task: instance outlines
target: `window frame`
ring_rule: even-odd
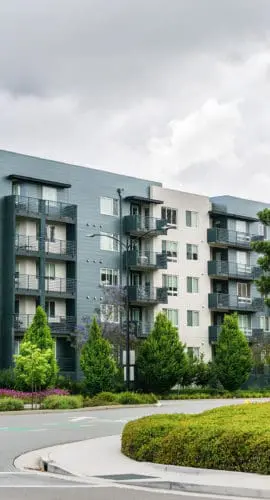
[[[100,196],[100,214],[103,215],[118,217],[119,217],[119,201],[117,198],[113,198],[106,196]],[[109,209],[104,207],[105,203],[111,204]],[[104,202],[104,206],[103,204]]]
[[[49,300],[45,301],[45,311],[48,319],[49,318],[54,318],[56,317],[55,314],[56,307],[55,306],[56,304],[54,300]],[[53,305],[52,310],[53,308],[53,314],[51,314],[51,306]]]
[[[162,275],[163,287],[165,287],[167,290],[167,295],[170,296],[177,297],[178,295],[179,283],[179,279],[178,275],[172,274],[164,274]],[[171,284],[169,283],[171,280]],[[175,280],[175,284],[174,282]]]
[[[200,326],[200,314],[198,310],[187,310],[187,326],[190,327],[196,327],[196,328]],[[197,320],[197,321],[194,320],[196,316]],[[196,323],[198,324],[195,324]]]
[[[56,272],[56,267],[55,263],[49,262],[45,264],[45,279],[54,280],[56,279],[56,275],[55,270]],[[54,270],[51,276],[51,271],[47,272],[48,268],[50,270],[51,268],[54,269]]]
[[[199,224],[199,212],[197,211],[191,210],[187,210],[185,211],[186,221],[186,227],[194,228],[198,228]],[[190,217],[190,220],[189,222],[188,217]],[[194,222],[194,217],[195,219],[195,225]],[[190,222],[190,225],[189,223]]]
[[[168,320],[171,321],[172,325],[176,328],[180,327],[179,326],[179,310],[174,308],[163,308],[162,310],[163,314],[165,314]],[[175,314],[175,319],[177,320],[176,323],[178,324],[174,324],[174,321],[169,317],[171,313],[171,315]]]
[[[119,284],[119,271],[118,269],[108,268],[100,268],[100,285],[103,286],[118,286]],[[107,279],[108,277],[109,279],[102,281],[102,275],[106,275]],[[104,283],[107,281],[111,281],[111,283]]]
[[[117,234],[104,232],[100,232],[100,250],[106,251],[119,252],[120,246],[119,235]],[[105,244],[104,246],[104,248],[102,244],[106,241],[109,241],[110,243],[110,248],[105,248]]]
[[[195,293],[193,294],[199,293],[199,277],[187,276],[186,280],[187,286],[187,293]],[[189,284],[191,285],[189,291]],[[194,288],[194,284],[196,283],[196,285]],[[195,288],[197,289],[194,289]]]
[[[168,223],[170,225],[170,229],[176,229],[178,224],[178,209],[166,206],[162,206],[161,209],[161,218],[167,221],[167,225]],[[175,222],[172,221],[175,219]],[[165,210],[165,214],[164,212]]]
[[[101,323],[119,324],[120,322],[120,307],[114,304],[109,304],[105,303],[100,305],[100,319]],[[110,320],[110,314],[114,315],[113,316],[112,320]],[[111,314],[109,311],[110,307],[112,310]],[[103,309],[104,307],[105,311],[103,313]]]
[[[186,260],[198,261],[199,259],[199,245],[197,244],[190,243],[186,243]],[[196,247],[197,251],[198,252],[194,252],[194,247]],[[194,258],[195,254],[197,257],[198,258]],[[190,247],[190,251],[189,252],[188,247]]]
[[[162,254],[165,254],[168,262],[178,262],[178,243],[177,241],[169,240],[162,240]],[[175,246],[176,250],[170,249],[169,248],[170,244],[172,247]],[[172,255],[175,254],[177,255]]]

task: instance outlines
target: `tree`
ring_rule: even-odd
[[[252,249],[256,252],[261,255],[258,260],[258,264],[259,264],[263,272],[262,276],[256,280],[256,282],[258,289],[264,297],[266,303],[270,308],[270,241],[253,241],[252,244]],[[264,209],[258,213],[259,219],[264,226],[270,226],[270,209]]]
[[[51,355],[51,350],[49,349],[42,350],[35,345],[28,341],[23,341],[20,347],[20,354],[14,356],[15,364],[15,372],[16,384],[19,387],[26,389],[31,389],[33,394],[34,390],[39,389],[45,386],[50,374],[50,365],[49,363]]]
[[[101,330],[95,317],[94,317],[92,322],[89,326],[89,331],[88,338],[81,351],[80,364],[85,377],[86,386],[92,396],[93,395],[103,391],[109,391],[113,389],[118,370],[116,363],[112,354],[112,347],[109,341],[103,338]]]
[[[48,371],[46,381],[43,385],[47,387],[55,384],[57,376],[59,369],[55,357],[55,342],[52,337],[50,328],[47,321],[47,317],[45,312],[40,305],[38,306],[36,312],[36,313],[30,326],[25,333],[23,341],[28,342],[40,349],[41,352],[46,352],[50,351],[50,354],[48,358],[48,363],[50,368]]]
[[[193,384],[199,386],[204,387],[208,385],[211,377],[210,372],[209,364],[205,363],[203,354],[201,354],[199,358],[192,353],[188,353],[187,356],[186,370],[183,374],[181,385],[185,387],[189,386]]]
[[[248,379],[252,366],[252,354],[245,336],[243,332],[239,329],[238,322],[238,318],[236,313],[229,315],[225,315],[223,324],[218,339],[216,349],[216,354],[214,362],[216,372],[221,383],[226,390],[237,390]]]
[[[184,352],[184,347],[179,339],[177,328],[176,329],[163,313],[159,313],[156,317],[154,327],[148,338],[139,346],[136,366],[137,366],[138,387],[147,392],[153,392],[160,394],[167,392],[180,381],[186,368],[186,356]]]

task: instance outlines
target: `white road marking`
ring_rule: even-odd
[[[30,429],[27,431],[32,432],[41,432],[48,431],[48,429],[44,428],[39,428],[35,429]]]
[[[70,419],[69,419],[71,422],[75,422],[84,420],[89,419],[94,419],[94,417],[82,416],[83,417],[78,417]]]

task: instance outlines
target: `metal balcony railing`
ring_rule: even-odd
[[[240,297],[233,295],[226,294],[220,293],[210,293],[208,296],[209,309],[220,310],[224,310],[247,311],[251,312],[262,311],[264,307],[264,301],[262,298]]]
[[[53,317],[48,317],[48,323],[51,329],[52,333],[59,335],[60,334],[64,334],[69,333],[73,331],[75,327],[75,317],[71,316],[65,316],[67,317],[59,316]],[[13,321],[14,330],[19,333],[24,333],[28,327],[32,324],[34,318],[34,314],[14,314]]]
[[[75,294],[76,290],[76,280],[73,278],[69,278],[49,277],[45,277],[45,292],[52,295],[53,294],[71,294],[71,295]]]
[[[159,234],[166,234],[166,230],[167,222],[165,219],[160,219],[152,217],[148,217],[137,215],[128,215],[130,216],[125,216],[123,220],[124,232],[128,234],[139,235],[143,235],[143,233],[148,233],[148,236],[155,236]]]
[[[74,241],[56,239],[52,241],[48,240],[45,241],[45,252],[49,254],[53,254],[58,255],[69,257],[75,257],[76,253],[76,245]]]
[[[165,269],[167,268],[167,258],[166,254],[159,253],[148,251],[139,252],[136,250],[131,250],[124,254],[124,262],[126,265],[126,259],[129,268],[133,268],[138,270]]]
[[[159,303],[167,303],[168,299],[167,288],[163,287],[161,288],[157,288],[149,286],[129,286],[128,291],[128,295],[130,303],[135,303],[143,305]]]
[[[15,196],[15,209],[18,214],[40,215],[44,210],[46,216],[53,219],[64,219],[75,220],[76,216],[76,205],[68,204],[68,203],[46,200],[31,197],[21,196]]]
[[[15,248],[17,252],[24,253],[38,252],[39,250],[39,239],[36,238],[36,236],[29,236],[21,234],[16,234],[15,237]]]
[[[252,266],[235,262],[225,261],[220,260],[216,261],[208,261],[208,272],[209,276],[225,277],[252,280],[258,277],[260,272],[260,268],[256,266]]]
[[[57,356],[57,361],[61,372],[74,372],[76,368],[75,358],[75,354],[74,353],[74,357],[69,357]]]
[[[20,213],[25,214],[23,213],[30,214],[39,215],[41,211],[40,204],[40,199],[31,197],[21,196],[15,196],[15,209],[17,213]]]
[[[209,343],[212,343],[217,342],[221,329],[222,328],[221,325],[213,325],[209,326]],[[241,330],[245,335],[248,340],[251,340],[254,336],[254,334],[255,330],[250,327],[251,328],[243,328],[239,327]]]
[[[58,202],[47,200],[45,200],[45,213],[47,217],[59,219],[69,219],[74,220],[76,216],[76,207],[77,206],[62,202]]]
[[[34,291],[38,292],[39,290],[39,277],[35,275],[31,275],[18,273],[16,271],[14,281],[15,286],[15,290],[19,290]]]
[[[150,333],[153,327],[153,323],[150,323],[142,321],[134,321],[134,329],[135,335],[139,338],[143,338],[147,337]],[[131,322],[132,324],[132,319]]]
[[[209,244],[215,244],[223,246],[229,246],[243,248],[250,248],[250,244],[254,237],[250,233],[240,232],[223,228],[209,228],[207,231],[207,240]]]

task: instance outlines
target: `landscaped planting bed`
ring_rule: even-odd
[[[122,436],[122,452],[129,457],[139,461],[147,461],[164,464],[202,468],[248,472],[263,474],[270,474],[270,403],[250,403],[246,404],[218,408],[195,415],[178,414],[170,415],[156,415],[129,422],[125,427]]]

